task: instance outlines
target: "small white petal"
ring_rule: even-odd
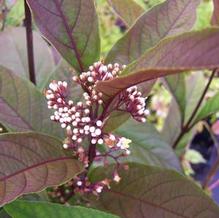
[[[91,129],[89,129],[91,133],[94,133],[95,131],[95,127],[93,126],[91,127],[89,128]]]
[[[63,148],[66,149],[68,149],[69,145],[67,144],[63,144]]]
[[[96,129],[95,132],[96,135],[99,136],[102,134],[101,129]]]
[[[102,126],[103,122],[100,120],[99,119],[96,123],[97,126],[100,127]]]
[[[104,142],[102,138],[98,139],[98,144],[103,144]]]

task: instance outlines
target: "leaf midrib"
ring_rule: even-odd
[[[72,34],[67,22],[66,21],[66,16],[64,15],[62,9],[61,11],[61,6],[59,2],[56,0],[54,0],[55,5],[58,12],[59,12],[60,16],[63,21],[64,26],[66,30],[66,32],[69,38],[72,48],[73,49],[78,63],[81,71],[82,72],[84,71],[84,67],[81,61],[81,56],[79,52],[74,38]],[[80,3],[81,5],[81,0]],[[79,17],[79,14],[78,15]]]
[[[69,160],[75,160],[71,157],[60,157],[58,158],[57,158],[49,160],[43,161],[39,163],[35,164],[20,170],[14,173],[7,176],[5,176],[1,178],[0,177],[0,182],[2,182],[12,177],[25,172],[26,171],[28,171],[34,168],[36,168],[46,164],[58,161]]]

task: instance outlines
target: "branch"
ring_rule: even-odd
[[[174,148],[172,149],[176,149],[177,146],[182,137],[191,129],[193,125],[191,126],[189,125],[191,125],[193,120],[199,109],[199,107],[200,107],[207,92],[214,77],[217,71],[217,69],[214,69],[212,72],[207,84],[194,110],[190,117],[190,118],[186,124],[182,129],[181,133],[180,134],[177,138],[172,147]]]
[[[34,64],[34,58],[33,41],[32,24],[32,18],[30,10],[28,5],[26,1],[26,0],[24,1],[25,13],[25,19],[26,35],[27,49],[28,59],[29,77],[31,82],[36,85],[35,69]]]

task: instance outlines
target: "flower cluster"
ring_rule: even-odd
[[[83,100],[78,102],[73,102],[69,97],[69,91],[67,82],[58,81],[52,81],[46,93],[46,97],[48,101],[48,108],[54,110],[51,120],[60,123],[61,127],[65,129],[67,136],[63,144],[64,149],[71,149],[73,153],[84,165],[87,171],[90,165],[95,161],[102,162],[105,166],[113,160],[113,161],[117,163],[112,176],[114,181],[119,182],[120,178],[117,171],[121,164],[120,158],[128,156],[130,154],[129,145],[132,142],[124,137],[112,135],[104,132],[104,125],[109,117],[109,113],[104,113],[108,109],[103,99],[103,94],[95,90],[97,82],[101,81],[110,80],[118,76],[125,67],[118,64],[119,63],[105,65],[100,61],[90,66],[88,72],[83,72],[78,76],[73,76],[73,81],[80,85],[84,89]],[[145,107],[145,99],[135,86],[129,88],[120,94],[119,103],[112,107],[111,111],[122,109],[131,114],[133,118],[140,122],[145,122],[148,111]],[[87,193],[92,193],[96,194],[101,192],[104,186],[109,186],[109,182],[105,180],[97,183],[89,183],[86,173],[83,173],[74,179],[70,185],[72,189],[74,186],[74,192]],[[101,145],[105,147],[104,152],[99,151],[97,147]],[[65,199],[65,193],[61,195],[59,193],[59,189],[55,190],[61,198]]]
[[[145,104],[146,98],[142,97],[142,93],[138,91],[138,90],[137,86],[133,86],[127,89],[122,93],[121,100],[125,105],[125,111],[130,113],[133,117],[136,120],[140,122],[146,122],[146,118],[145,117],[149,115],[149,111],[150,110],[146,109],[146,102]]]

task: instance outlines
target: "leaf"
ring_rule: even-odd
[[[99,58],[100,48],[100,44],[97,15],[96,14],[93,0],[65,0],[61,1],[57,0],[27,0],[34,16],[36,24],[41,32],[55,47],[62,55],[78,72],[82,72],[86,70],[91,64]]]
[[[12,8],[11,7],[7,14],[6,19],[6,25],[9,26],[21,26],[23,24],[24,16],[24,4],[23,0],[17,0],[13,1],[13,3],[14,4]]]
[[[26,32],[24,27],[15,27],[13,28],[9,28],[0,33],[0,54],[1,58],[0,61],[0,65],[1,65],[11,70],[18,75],[29,79],[29,74],[27,54],[26,37]],[[38,33],[34,31],[33,34],[34,53],[35,67],[36,77],[37,81],[37,85],[40,89],[45,79],[47,79],[50,74],[54,69],[55,66],[51,52],[47,44]]]
[[[180,74],[174,76],[170,76],[166,78],[166,83],[168,87],[173,98],[170,107],[167,118],[166,118],[162,132],[163,138],[172,146],[182,131],[183,125],[184,127],[192,115],[202,95],[205,88],[205,79],[202,70],[198,72],[194,72],[190,75]]]
[[[57,137],[63,137],[63,130],[55,123],[51,122],[50,117],[50,112],[47,107],[46,99],[32,83],[17,76],[10,71],[0,66],[0,122],[8,129],[12,131],[24,132],[25,131],[36,131],[51,134]]]
[[[0,209],[0,218],[10,218],[12,217],[8,215],[4,209]]]
[[[165,169],[162,169],[150,166],[145,166],[131,163],[129,171],[121,171],[120,175],[122,179],[119,184],[113,184],[110,189],[103,192],[95,206],[99,209],[116,214],[122,217],[131,218],[135,217],[142,218],[162,218],[166,217],[171,218],[219,218],[219,209],[215,203],[195,184],[189,179],[173,171]],[[97,179],[107,174],[106,169],[102,170],[100,169],[93,173],[92,178]]]
[[[169,109],[168,114],[164,122],[164,124],[161,133],[162,136],[164,141],[166,142],[172,147],[174,143],[180,134],[182,130],[182,123],[183,123],[182,119],[182,115],[180,112],[179,107],[175,99],[172,99]]]
[[[31,218],[29,217],[36,218],[51,217],[68,218],[72,217],[73,218],[87,218],[85,217],[94,218],[118,218],[118,216],[113,215],[100,211],[89,208],[82,207],[78,206],[65,206],[63,205],[46,202],[32,202],[17,200],[17,201],[10,204],[5,207],[5,208],[9,214],[15,218]]]
[[[206,82],[204,77],[203,72],[195,72],[195,73],[188,78],[187,77],[186,86],[187,84],[186,91],[186,102],[185,113],[184,118],[185,116],[184,123],[184,124],[188,122],[198,103],[203,93],[206,86]]]
[[[199,110],[197,113],[197,115],[194,120],[192,125],[193,125],[207,117],[219,111],[219,93],[216,94],[212,97],[207,100]]]
[[[129,157],[123,161],[127,162],[131,162],[162,167],[175,169],[176,170],[181,171],[181,167],[178,159],[172,149],[168,144],[164,142],[159,134],[153,125],[148,123],[144,124],[139,124],[139,122],[133,120],[129,120],[126,122],[115,131],[115,134],[125,137],[132,140],[132,142],[130,145],[130,149],[131,153]]]
[[[125,35],[117,42],[109,53],[106,59],[106,62],[117,62],[121,64],[129,64],[134,61],[146,52],[150,48],[156,45],[160,41],[166,37],[176,35],[184,32],[190,30],[195,22],[196,16],[196,9],[200,2],[200,0],[180,0],[182,1],[174,0],[168,0],[163,3],[156,6],[149,11],[144,13],[136,22]]]
[[[138,58],[148,49],[153,46],[165,37],[175,35],[183,32],[187,30],[190,30],[195,21],[195,10],[198,5],[200,1],[199,0],[191,1],[186,0],[182,1],[167,1],[162,4],[158,5],[148,12],[146,12],[140,17],[123,38],[117,42],[108,55],[105,62],[118,62],[124,64],[128,64]],[[110,2],[112,6],[114,6],[116,12],[125,20],[131,25],[138,16],[142,13],[137,4],[132,1],[117,0],[113,1],[111,0]],[[113,123],[115,127],[116,127],[125,120],[125,117],[120,115],[116,112],[115,118],[111,118],[110,123]],[[150,93],[151,88],[155,81],[150,81],[143,84],[146,90],[147,88]],[[130,15],[129,8],[134,7],[135,9],[134,15]],[[107,128],[111,127],[107,124]]]
[[[178,105],[178,108],[181,114],[183,119],[181,120],[184,120],[184,116],[186,104],[186,82],[185,75],[184,73],[182,74],[178,74],[169,76],[164,78],[164,81],[165,85],[171,94],[174,99],[172,100],[176,102],[176,108]]]
[[[211,23],[211,19],[213,12],[213,5],[212,1],[201,1],[201,3],[197,9],[197,17],[196,22],[193,28],[193,30],[199,30],[207,28],[212,26]]]
[[[114,10],[117,15],[119,15],[119,16],[127,26],[131,26],[136,20],[144,11],[144,9],[134,1],[132,0],[107,0],[107,1],[109,4]]]
[[[15,133],[11,134],[4,134],[0,135],[0,145],[1,149],[0,158],[0,205],[2,206],[7,203],[24,194],[41,191],[50,186],[55,186],[63,183],[74,177],[78,173],[82,170],[80,163],[71,156],[67,156],[62,149],[60,141],[46,135],[35,133]]]
[[[121,76],[112,80],[108,81],[99,82],[96,87],[97,91],[103,92],[108,98],[112,97],[116,95],[123,90],[131,86],[160,77],[187,71],[190,70],[197,70],[209,68],[217,68],[219,65],[219,61],[217,57],[219,53],[219,29],[215,28],[208,28],[208,29],[186,33],[178,36],[168,38],[162,41],[155,47],[151,49],[143,55],[136,61],[129,65],[123,72]]]
[[[184,157],[185,159],[186,160],[193,164],[207,163],[206,162],[206,161],[202,155],[201,153],[196,150],[192,149],[188,149],[187,152],[186,152]]]
[[[110,116],[108,120],[107,120],[105,125],[104,126],[104,132],[109,133],[117,129],[121,125],[125,122],[130,118],[130,114],[123,111],[113,111]]]
[[[219,1],[217,0],[213,0],[214,5],[214,9],[212,18],[211,23],[214,25],[219,25]]]

